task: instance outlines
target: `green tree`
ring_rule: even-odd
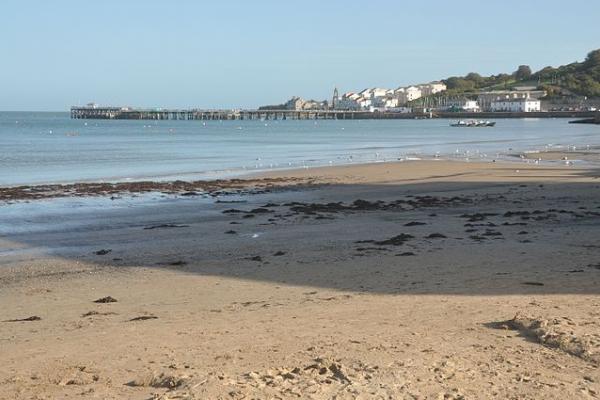
[[[520,65],[514,75],[517,80],[526,80],[530,79],[532,75],[532,71],[530,67],[527,65]]]
[[[592,51],[587,55],[586,61],[585,59],[584,64],[587,68],[592,67],[600,66],[600,49]]]
[[[475,85],[474,82],[473,82],[461,77],[451,77],[446,80],[445,83],[446,84],[448,89],[455,89],[461,91],[466,91],[475,89]]]
[[[484,78],[479,74],[474,72],[471,72],[465,76],[465,79],[472,82],[477,86],[479,86],[484,82]]]

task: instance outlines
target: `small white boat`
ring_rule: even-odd
[[[496,122],[492,121],[474,120],[460,120],[455,123],[451,123],[450,126],[455,127],[494,127],[496,123]]]

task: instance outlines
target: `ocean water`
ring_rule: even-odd
[[[517,152],[555,147],[600,145],[600,127],[593,125],[571,124],[565,119],[499,119],[495,128],[451,128],[448,120],[383,120],[190,121],[71,120],[68,113],[0,112],[0,186],[87,181],[118,181],[152,179],[211,179],[243,175],[251,172],[287,168],[308,168],[316,166],[435,157],[457,159],[501,159]]]

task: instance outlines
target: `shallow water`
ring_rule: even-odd
[[[71,120],[68,113],[46,113],[2,112],[0,116],[0,185],[12,185],[73,182],[78,181],[116,181],[150,179],[210,179],[234,176],[262,170],[395,160],[410,157],[430,157],[438,155],[443,158],[472,159],[500,159],[514,152],[541,149],[549,147],[600,145],[600,129],[593,125],[569,125],[567,119],[518,119],[498,120],[496,128],[451,128],[448,120],[413,120],[223,121],[171,121]]]

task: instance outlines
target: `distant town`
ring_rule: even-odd
[[[444,82],[438,81],[393,89],[379,88],[368,88],[358,92],[347,92],[341,95],[336,88],[330,101],[305,100],[295,96],[282,105],[260,107],[259,110],[334,110],[380,112],[419,113],[434,111],[475,112],[542,112],[541,98],[546,96],[546,91],[538,90],[534,87],[519,87],[512,90],[491,91],[478,93],[475,100],[459,96],[439,96],[448,89]],[[420,104],[415,104],[418,99],[426,99]],[[590,107],[589,111],[595,111],[596,107]]]
[[[259,107],[262,111],[279,109],[292,110],[334,110],[409,113],[438,112],[486,112],[531,113],[546,111],[597,111],[600,105],[600,50],[594,50],[589,53],[583,62],[576,62],[555,68],[548,66],[534,73],[528,65],[520,65],[513,73],[492,75],[486,77],[472,72],[463,77],[450,77],[443,80],[398,87],[394,89],[377,87],[364,89],[360,91],[351,91],[341,94],[335,87],[331,99],[322,101],[306,100],[295,96],[281,105]]]
[[[600,50],[594,50],[588,54],[585,60],[554,68],[549,66],[534,73],[528,65],[521,65],[512,73],[487,76],[471,73],[461,77],[451,77],[437,81],[398,87],[394,89],[376,87],[340,93],[339,88],[334,88],[331,98],[324,100],[309,100],[296,96],[281,104],[261,106],[257,109],[165,109],[161,108],[141,109],[126,107],[103,107],[91,102],[86,106],[71,107],[71,117],[75,119],[124,119],[185,120],[308,119],[361,119],[394,118],[459,118],[463,117],[478,118],[517,118],[526,116],[547,117],[580,117],[591,118],[596,124],[600,122]]]

